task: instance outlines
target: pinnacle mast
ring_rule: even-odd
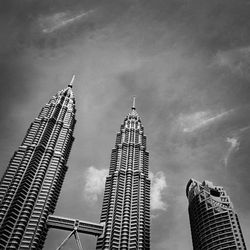
[[[73,88],[71,87],[73,87],[73,83],[75,80],[75,74],[73,74],[71,81],[68,86],[69,87]]]
[[[132,109],[136,109],[135,104],[136,96],[133,96],[133,102]]]

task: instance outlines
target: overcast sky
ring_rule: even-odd
[[[77,110],[76,119],[75,140],[68,164],[69,168],[56,209],[56,215],[98,222],[100,217],[104,180],[109,165],[111,150],[121,123],[131,107],[133,94],[137,96],[136,102],[137,110],[142,119],[147,137],[152,183],[152,191],[154,195],[151,220],[151,249],[156,250],[192,250],[185,186],[191,177],[201,181],[206,179],[224,187],[230,196],[239,217],[248,249],[250,245],[250,150],[250,2],[246,0],[132,0],[52,0],[7,0],[0,0],[0,74],[1,80],[0,119],[0,152],[1,164],[0,175],[4,171],[13,152],[20,144],[30,124],[50,97],[67,85],[73,74],[77,74],[74,89]],[[54,250],[68,234],[51,230],[48,235],[44,250]],[[95,237],[81,236],[85,249],[95,249]],[[77,249],[73,238],[65,249]]]

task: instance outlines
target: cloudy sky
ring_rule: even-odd
[[[115,137],[124,118],[130,109],[132,96],[137,95],[136,104],[137,110],[141,117],[147,134],[153,197],[152,201],[151,245],[153,250],[192,250],[191,238],[185,193],[185,186],[191,177],[201,181],[206,179],[224,187],[230,196],[238,213],[248,248],[250,247],[250,151],[250,3],[246,0],[133,0],[56,0],[52,1],[24,0],[0,0],[0,63],[1,91],[0,150],[1,164],[0,175],[4,171],[13,152],[21,142],[30,123],[50,97],[67,85],[73,74],[77,74],[74,89],[77,106],[77,125],[75,131],[75,140],[68,164],[69,168],[56,210],[57,215],[98,222],[100,215],[104,180],[109,164],[111,150],[114,145]],[[56,249],[67,233],[50,230],[44,250]],[[95,249],[95,237],[81,236],[85,249]],[[77,249],[73,238],[68,244],[67,249]]]

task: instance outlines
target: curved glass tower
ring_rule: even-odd
[[[131,249],[143,249],[145,250],[150,249],[150,181],[148,177],[148,161],[149,155],[146,149],[146,138],[141,121],[134,104],[132,110],[125,119],[116,138],[115,148],[112,150],[109,174],[106,179],[102,211],[100,221],[105,224],[105,230],[103,236],[98,238],[96,249]]]
[[[42,249],[46,237],[47,231],[46,223],[48,215],[54,211],[67,168],[66,165],[74,138],[73,133],[75,122],[75,102],[72,90],[72,81],[68,87],[60,91],[54,96],[50,100],[42,109],[39,115],[31,124],[21,145],[15,152],[0,183],[0,249]]]
[[[212,182],[206,181],[201,183],[193,179],[188,182],[186,189],[186,193],[189,203],[189,213],[191,230],[194,250],[241,250],[246,249],[238,217],[228,196],[223,188],[219,186],[214,186]]]

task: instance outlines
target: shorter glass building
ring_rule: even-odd
[[[186,188],[186,193],[189,203],[189,214],[192,237],[193,245],[194,250],[240,250],[246,249],[246,248],[237,214],[234,209],[229,197],[221,186],[214,186],[212,182],[204,181],[201,183],[193,179],[190,179]]]

